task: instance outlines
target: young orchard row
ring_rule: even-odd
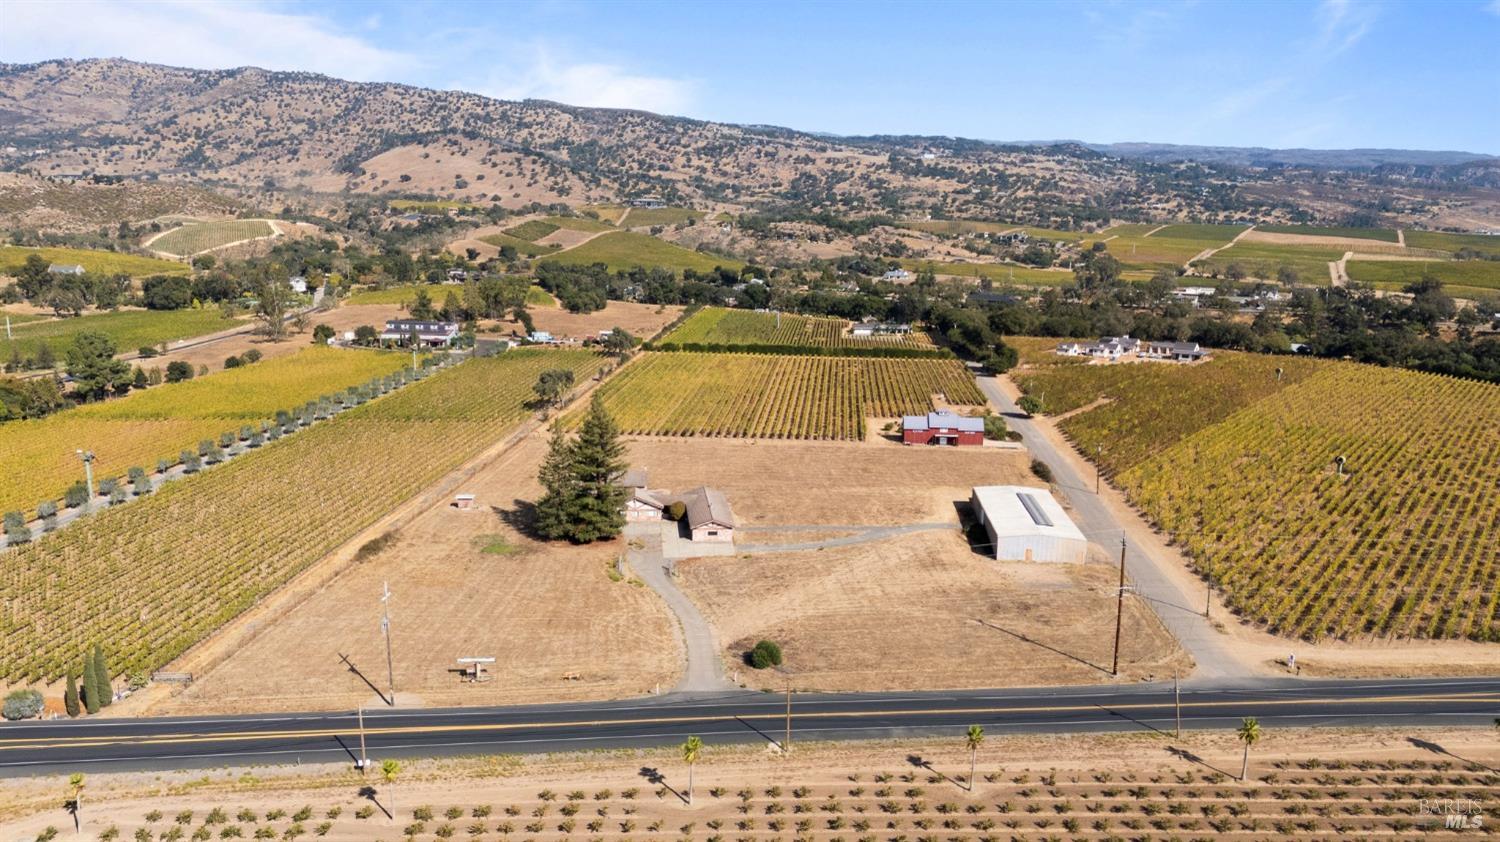
[[[411,362],[406,354],[310,348],[292,356],[233,369],[204,378],[157,386],[116,400],[83,406],[39,419],[6,423],[0,427],[0,452],[4,452],[7,480],[0,488],[0,511],[22,510],[61,497],[67,487],[83,479],[83,467],[76,451],[82,449],[95,453],[94,474],[96,481],[123,475],[134,466],[151,472],[162,458],[175,465],[181,451],[205,439],[218,439],[224,432],[239,432],[242,426],[272,419],[278,411],[293,409],[322,396],[393,375]]]
[[[496,441],[528,415],[534,381],[544,369],[568,368],[582,381],[599,368],[603,359],[587,351],[520,351],[464,363],[233,460],[193,479],[172,483],[140,502],[107,510],[7,554],[0,570],[0,681],[58,680],[78,653],[102,642],[115,669],[128,672],[158,669],[416,493]]]

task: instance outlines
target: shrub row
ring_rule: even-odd
[[[873,346],[866,348],[858,348],[781,344],[749,344],[650,342],[643,346],[645,350],[723,353],[806,356],[920,359],[955,359],[953,351],[943,348],[917,348],[893,346]]]

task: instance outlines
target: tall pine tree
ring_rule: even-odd
[[[623,507],[629,492],[614,481],[626,468],[624,444],[620,441],[618,428],[596,394],[572,448],[573,471],[576,482],[570,539],[581,544],[616,536],[623,530],[625,523]]]
[[[69,717],[76,717],[80,715],[81,710],[79,692],[76,680],[70,670],[67,677],[64,699],[64,704],[66,712]]]
[[[571,531],[573,504],[577,494],[577,484],[573,468],[573,450],[560,425],[554,425],[549,451],[539,471],[538,478],[545,492],[536,505],[536,530],[542,536],[551,539],[561,539],[570,537]]]
[[[83,666],[82,691],[85,708],[89,714],[99,713],[100,708],[98,683],[95,676],[94,658],[86,654],[83,659]]]

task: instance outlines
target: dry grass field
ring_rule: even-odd
[[[632,463],[648,469],[652,486],[675,489],[708,483],[725,491],[741,525],[736,545],[799,543],[850,534],[840,527],[951,523],[952,530],[925,531],[852,546],[689,560],[678,564],[684,587],[716,627],[729,671],[737,670],[748,686],[759,687],[756,674],[737,661],[749,643],[764,637],[779,641],[787,655],[786,668],[799,689],[865,690],[1099,682],[1107,679],[1113,628],[1113,565],[1074,566],[1001,563],[972,551],[958,529],[960,507],[977,484],[1039,484],[1029,473],[1024,455],[1016,450],[909,448],[885,442],[859,445],[806,442],[642,438],[631,442]],[[1162,676],[1191,665],[1146,606],[1128,602],[1121,670],[1129,677]],[[818,526],[790,532],[758,527]],[[774,675],[767,683],[778,687],[784,679]]]
[[[529,311],[537,330],[551,332],[554,337],[582,338],[586,336],[597,336],[598,331],[620,327],[638,339],[648,339],[676,319],[683,309],[679,306],[654,305],[615,301],[609,301],[605,309],[591,313],[572,313],[560,307],[535,307]],[[502,332],[522,332],[520,322],[506,318],[496,323]]]
[[[742,655],[760,639],[777,640],[786,656],[785,671],[796,688],[824,690],[883,690],[1097,683],[1110,680],[1117,570],[1111,564],[1049,565],[1001,562],[972,551],[961,533],[954,531],[922,532],[855,546],[771,554],[697,559],[678,565],[686,588],[718,630],[727,665],[751,687],[780,688],[787,675],[755,672],[743,665]],[[1121,658],[1125,680],[1169,677],[1175,667],[1186,673],[1192,665],[1144,602],[1127,600]]]
[[[169,714],[348,708],[375,700],[375,691],[339,660],[345,654],[377,687],[386,688],[385,652],[380,631],[382,583],[390,583],[397,699],[429,705],[500,704],[641,695],[674,684],[682,657],[666,609],[648,589],[625,581],[612,582],[605,570],[625,548],[620,541],[582,547],[533,541],[510,524],[514,513],[541,494],[534,475],[547,445],[545,431],[532,434],[462,487],[478,497],[478,510],[462,511],[443,505],[425,512],[399,531],[387,547],[349,569],[174,698],[162,701],[151,712]],[[454,671],[457,657],[494,656],[493,681],[477,685],[463,683]]]
[[[897,741],[796,744],[790,758],[768,755],[764,742],[706,746],[695,769],[695,804],[688,806],[674,794],[685,789],[687,774],[676,746],[616,753],[403,760],[399,783],[391,787],[339,765],[232,768],[156,773],[90,774],[80,838],[160,838],[175,831],[183,838],[324,838],[341,842],[408,839],[636,840],[640,839],[831,840],[1025,840],[1366,838],[1413,839],[1442,832],[1443,816],[1421,813],[1422,799],[1469,799],[1487,813],[1498,778],[1492,768],[1500,755],[1494,735],[1478,729],[1267,730],[1251,754],[1251,781],[1238,782],[1240,746],[1229,732],[1188,732],[1181,741],[1156,732],[1091,736],[1009,736],[991,731],[978,750],[975,788],[965,789],[969,761],[960,733]],[[0,831],[9,839],[43,838],[49,825],[71,837],[71,819],[59,806],[67,782],[57,775],[0,781]],[[1448,832],[1447,839],[1486,838],[1482,830]],[[660,771],[664,785],[653,785],[641,775],[646,768]],[[375,804],[395,807],[389,820]]]

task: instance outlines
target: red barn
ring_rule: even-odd
[[[984,441],[984,419],[961,416],[949,411],[937,411],[922,415],[904,416],[902,420],[903,444],[924,444],[958,446],[981,446]]]

